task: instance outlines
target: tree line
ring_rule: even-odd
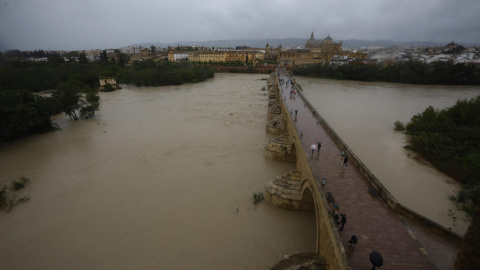
[[[116,73],[116,77],[119,78],[121,83],[132,84],[138,86],[152,86],[179,85],[185,83],[195,83],[204,81],[214,76],[214,69],[205,66],[201,66],[186,62],[175,63],[167,62],[156,62],[150,59],[145,61],[136,61],[129,67],[120,70]]]
[[[395,63],[387,66],[383,66],[378,64],[365,64],[356,62],[352,62],[343,65],[339,65],[323,63],[297,67],[292,71],[297,75],[344,80],[373,81],[379,81],[414,84],[424,84],[429,85],[433,84],[456,85],[480,85],[480,65],[458,63],[456,64],[452,61],[442,62],[444,61],[437,61],[429,63],[424,63],[410,60],[410,61]]]
[[[115,77],[119,83],[132,84],[138,86],[148,86],[177,85],[185,83],[194,83],[204,81],[214,76],[214,69],[202,66],[197,66],[187,63],[158,63],[151,60],[135,62],[131,65],[126,65],[128,58],[119,57],[118,61],[112,61],[105,57],[96,62],[88,62],[85,55],[81,53],[78,61],[67,61],[59,55],[49,55],[47,61],[43,62],[26,61],[20,58],[6,59],[0,54],[0,142],[12,141],[20,137],[32,134],[45,132],[56,128],[51,120],[51,116],[62,112],[73,120],[77,120],[81,118],[93,118],[99,107],[99,101],[98,90],[100,77]]]
[[[0,58],[6,59],[25,58],[42,58],[47,57],[53,55],[60,55],[58,52],[52,51],[37,50],[31,51],[10,50],[9,50],[4,53],[0,53]],[[77,55],[78,57],[78,52],[75,52]]]
[[[462,205],[464,210],[468,213],[472,215],[475,206],[480,203],[480,96],[467,100],[458,100],[455,105],[449,108],[437,110],[430,106],[422,112],[412,117],[410,121],[406,125],[406,131],[408,142],[406,148],[417,152],[443,172],[462,183],[462,189],[454,196],[451,199]]]

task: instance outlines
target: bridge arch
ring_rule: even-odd
[[[289,155],[288,160],[290,160],[295,163],[296,163],[297,159],[297,148],[294,141],[292,141],[290,145],[290,153],[287,155]]]
[[[304,210],[315,211],[315,199],[313,194],[315,192],[309,182],[308,179],[304,179],[302,184],[301,197],[300,204],[298,210]]]

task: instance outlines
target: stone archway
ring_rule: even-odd
[[[299,206],[298,210],[304,210],[315,211],[315,203],[312,191],[310,188],[311,187],[304,187],[302,192],[300,205]],[[308,180],[304,180],[304,185],[308,185]]]
[[[295,163],[296,163],[297,159],[296,156],[297,158],[297,151],[296,146],[294,142],[292,142],[290,149],[290,153],[288,155],[288,160],[290,160]]]

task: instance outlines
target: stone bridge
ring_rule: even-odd
[[[301,131],[296,130],[292,117],[293,112],[290,112],[287,108],[279,86],[279,77],[273,72],[267,80],[269,95],[267,131],[280,136],[270,141],[265,148],[265,156],[270,159],[280,161],[296,163],[296,169],[274,179],[266,187],[266,200],[273,205],[283,208],[295,210],[310,210],[315,211],[317,232],[316,239],[316,253],[324,258],[325,266],[329,269],[348,269],[348,262],[345,255],[344,249],[338,234],[334,228],[336,228],[329,212],[327,201],[324,194],[321,190],[321,183],[317,183],[314,175],[311,169],[311,164],[306,152],[302,145],[301,138],[302,136]]]
[[[316,249],[314,254],[297,254],[276,264],[272,269],[342,269],[370,269],[369,254],[375,250],[382,254],[388,269],[434,269],[432,260],[428,253],[418,242],[406,223],[407,218],[435,233],[431,238],[423,242],[427,244],[433,243],[431,250],[435,253],[438,248],[438,236],[458,244],[462,241],[460,236],[400,204],[315,110],[301,93],[301,87],[295,81],[294,74],[279,68],[276,73],[272,73],[267,81],[269,95],[267,131],[279,135],[265,146],[265,156],[269,159],[286,162],[295,162],[296,169],[274,179],[266,187],[266,198],[270,204],[286,209],[314,211],[316,216]],[[335,202],[340,205],[340,212],[348,214],[345,229],[340,233],[331,217],[331,209],[325,194],[329,194],[329,202],[334,197]],[[345,247],[353,233],[359,238],[359,246],[353,250]],[[312,152],[310,145],[322,140],[321,151]],[[348,169],[341,167],[343,153],[349,157]],[[446,253],[438,254],[438,261],[442,260]],[[455,252],[451,252],[452,256],[456,257]]]

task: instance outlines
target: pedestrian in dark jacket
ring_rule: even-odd
[[[358,241],[358,238],[354,235],[352,235],[351,239],[349,241],[350,245],[349,246],[353,251],[354,247]]]
[[[346,223],[346,214],[340,214],[341,218],[341,227],[338,229],[341,231],[343,231],[345,223]]]
[[[348,156],[345,156],[344,160],[342,164],[342,168],[344,166],[346,168],[347,168],[348,158]]]

